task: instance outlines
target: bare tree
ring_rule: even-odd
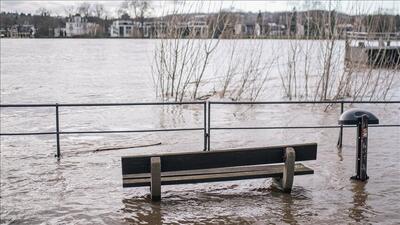
[[[150,11],[151,9],[151,1],[141,0],[125,0],[125,1],[121,3],[121,10],[128,14],[132,17],[136,19],[139,19],[142,23],[144,19]]]
[[[66,15],[70,16],[75,14],[76,13],[76,9],[74,5],[69,5],[67,6],[66,6],[63,8],[65,13],[66,13]]]
[[[78,12],[82,15],[80,16],[88,17],[90,15],[91,11],[91,4],[88,2],[85,2],[81,3],[78,7]]]
[[[40,7],[40,8],[36,10],[36,13],[41,16],[50,16],[51,12],[51,11],[43,7]]]
[[[221,35],[225,30],[226,25],[229,21],[229,15],[221,12],[211,15],[209,19],[214,21],[215,26],[211,26],[206,32],[197,30],[188,26],[190,18],[181,15],[180,10],[185,9],[185,3],[174,5],[179,8],[174,8],[172,13],[165,18],[168,25],[160,42],[156,49],[154,57],[154,65],[152,70],[154,73],[153,79],[159,96],[166,100],[172,98],[176,101],[181,101],[186,98],[195,99],[204,98],[199,94],[201,85],[205,84],[204,77],[208,70],[210,61],[220,42]],[[218,35],[217,39],[196,39],[204,35],[214,37]],[[199,4],[203,4],[201,1]]]
[[[239,65],[240,64],[236,63],[236,53],[237,45],[236,41],[231,45],[230,46],[230,52],[227,64],[228,64],[228,68],[223,78],[222,84],[223,82],[222,89],[220,95],[221,98],[224,98],[228,90],[228,89],[234,80],[233,80],[237,72],[237,70]]]
[[[105,10],[104,5],[99,3],[95,3],[93,6],[94,13],[96,17],[101,18],[105,15]]]

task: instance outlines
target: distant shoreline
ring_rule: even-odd
[[[2,37],[4,38],[0,38],[1,39],[52,39],[56,39],[54,40],[61,39],[71,39],[69,40],[78,39],[101,39],[120,40],[130,40],[134,39],[141,40],[158,40],[171,39],[175,39],[173,38],[151,38],[129,37],[48,37],[26,38],[20,38]],[[301,37],[297,38],[289,37],[258,37],[254,38],[250,37],[243,37],[239,38],[220,38],[220,40],[332,40],[328,38],[311,38]],[[218,38],[178,38],[183,40],[186,39],[207,40],[211,40],[213,39],[218,40]],[[346,40],[346,38],[337,38],[334,40]]]

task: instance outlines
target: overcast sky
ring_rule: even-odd
[[[369,13],[373,13],[379,11],[383,11],[390,14],[400,14],[400,1],[396,0],[388,0],[362,1],[358,0],[350,1],[340,1],[336,0],[326,1],[322,0],[300,1],[282,1],[220,1],[192,1],[151,1],[151,5],[152,9],[149,15],[154,16],[164,15],[170,13],[176,6],[180,12],[215,12],[221,9],[226,9],[230,8],[237,11],[253,12],[264,11],[273,11],[271,12],[290,10],[296,7],[297,11],[309,8],[328,9],[330,8],[339,11],[352,14]],[[1,11],[12,12],[36,13],[39,8],[45,8],[51,11],[51,15],[67,16],[65,8],[74,6],[75,8],[84,2],[88,2],[92,4],[99,3],[104,5],[108,16],[113,17],[119,16],[117,12],[121,5],[122,1],[96,1],[92,0],[82,1],[66,0],[62,1],[56,0],[43,0],[39,1],[29,0],[0,0]]]

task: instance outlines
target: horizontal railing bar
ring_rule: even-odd
[[[342,127],[339,125],[334,125],[332,126],[301,126],[281,127],[277,126],[273,127],[212,127],[209,129],[214,130],[257,130],[276,129],[315,129],[319,128],[323,129],[328,128],[326,129],[333,128],[338,128]],[[369,125],[369,127],[400,127],[400,125],[393,125],[387,124],[389,125]],[[356,127],[355,125],[353,126],[349,125],[347,126],[343,126],[343,128],[352,128]]]
[[[339,104],[344,103],[349,104],[353,103],[362,104],[396,104],[400,103],[400,101],[261,101],[257,102],[245,101],[234,102],[228,101],[211,101],[210,104],[239,104],[237,105],[244,104],[255,104],[253,105],[262,104]]]
[[[0,108],[32,108],[49,107],[56,107],[56,104],[0,104]]]
[[[0,136],[28,136],[33,135],[31,136],[38,135],[54,135],[58,133],[56,132],[21,132],[17,133],[0,133]]]
[[[400,127],[400,125],[398,124],[389,124],[375,125],[372,124],[367,126],[372,127]]]
[[[204,102],[143,102],[141,103],[99,103],[79,104],[59,104],[59,106],[64,107],[79,107],[84,106],[82,107],[93,106],[137,106],[156,105],[197,105],[204,104]]]
[[[29,107],[56,107],[57,105],[60,107],[84,107],[107,106],[139,106],[144,105],[142,106],[149,105],[187,105],[204,104],[204,101],[194,101],[192,102],[152,102],[130,103],[85,103],[67,104],[69,103],[61,104],[0,104],[0,108],[6,108]],[[349,104],[353,103],[362,104],[399,104],[400,101],[257,101],[259,102],[245,101],[234,102],[228,101],[210,101],[210,104],[271,104],[339,104],[344,103]]]
[[[173,128],[169,129],[157,129],[137,130],[126,130],[106,131],[63,131],[58,133],[60,134],[87,134],[91,134],[112,133],[129,133],[158,132],[165,132],[186,131],[201,131],[205,129],[203,128]],[[34,132],[30,133],[1,133],[0,136],[17,136],[36,135],[53,135],[57,134],[57,132]]]
[[[151,102],[131,103],[85,103],[67,104],[69,103],[61,104],[0,104],[0,107],[5,108],[29,107],[57,107],[55,106],[62,107],[85,107],[106,106],[139,106],[144,105],[142,106],[149,105],[191,105],[204,104],[204,102],[200,102],[196,101],[197,102]]]
[[[277,126],[275,127],[216,127],[210,129],[212,130],[257,130],[276,129],[305,129],[324,128],[339,128],[341,127],[336,125],[334,126],[300,126],[282,127]]]
[[[203,128],[173,128],[171,129],[158,129],[140,130],[128,130],[110,131],[73,131],[67,132],[69,131],[60,132],[60,134],[92,134],[111,133],[133,133],[152,132],[166,132],[185,131],[201,131],[205,129]]]
[[[152,132],[163,132],[186,131],[201,131],[205,128],[173,128],[171,129],[162,129],[140,130],[128,130],[106,131],[69,131],[59,132],[59,134],[91,134],[112,133],[129,133]],[[305,129],[328,128],[339,128],[342,126],[336,125],[332,126],[303,126],[281,127],[219,127],[209,128],[212,130],[249,130],[254,129],[252,130],[269,129]],[[40,135],[54,135],[58,132],[24,132],[22,133],[0,133],[0,136],[19,136]],[[395,125],[388,124],[383,125],[369,125],[369,127],[400,127],[400,124],[393,124]],[[343,126],[343,128],[353,128],[357,126]]]

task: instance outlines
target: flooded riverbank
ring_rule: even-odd
[[[199,151],[203,149],[203,131],[157,133],[61,135],[62,157],[59,162],[54,157],[56,146],[54,135],[11,137],[1,136],[1,223],[8,224],[201,224],[282,224],[396,224],[400,222],[399,212],[400,190],[400,129],[396,127],[370,128],[368,160],[368,182],[364,184],[349,180],[354,173],[355,153],[355,128],[344,129],[344,146],[340,152],[336,147],[339,129],[212,131],[211,145],[213,150],[229,148],[250,147],[314,142],[318,143],[318,160],[304,163],[315,169],[315,174],[296,177],[292,195],[279,193],[270,188],[271,181],[267,179],[188,185],[166,186],[162,188],[163,198],[162,203],[151,203],[148,188],[122,189],[120,156],[161,152]],[[146,40],[1,40],[1,87],[2,103],[83,103],[156,101],[149,67],[154,42]],[[62,131],[110,130],[197,127],[203,127],[203,111],[201,106],[159,106],[63,108],[60,112],[60,127]],[[326,106],[307,105],[219,106],[213,108],[211,124],[216,127],[239,126],[303,126],[336,125],[340,109],[338,104],[325,111]],[[52,132],[55,126],[54,109],[8,109],[1,109],[1,132]],[[359,107],[371,111],[379,117],[381,124],[400,124],[398,104],[352,104],[345,107]],[[263,94],[260,100],[282,100],[278,83],[271,84],[271,90]],[[100,148],[122,147],[158,143],[163,143],[152,147],[99,152],[92,152]],[[398,100],[400,92],[397,85],[392,94],[392,100]]]

